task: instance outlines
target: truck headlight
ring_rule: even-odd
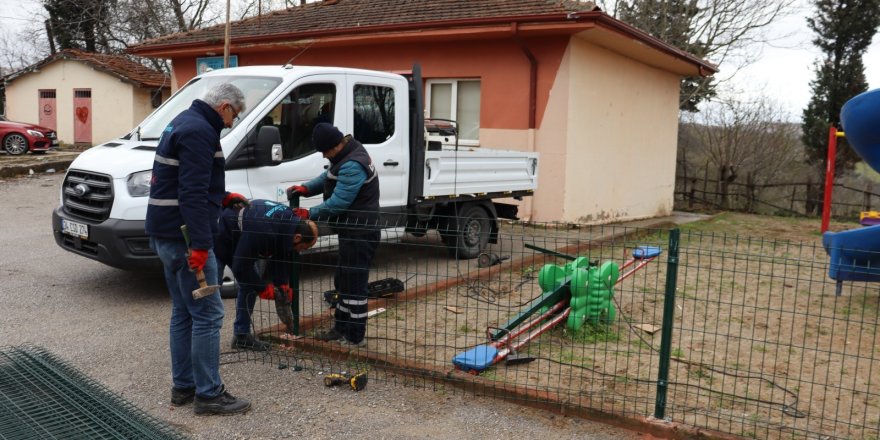
[[[131,197],[144,197],[149,195],[152,171],[150,170],[131,174],[127,180],[127,189]]]
[[[32,136],[37,138],[41,138],[44,137],[43,133],[33,130],[27,130],[27,133]]]

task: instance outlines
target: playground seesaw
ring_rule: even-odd
[[[538,283],[543,293],[521,312],[502,326],[487,329],[488,343],[477,346],[453,357],[452,363],[458,369],[475,375],[504,360],[509,365],[533,361],[534,358],[517,354],[520,349],[547,331],[565,321],[568,329],[575,332],[585,324],[613,323],[616,313],[613,302],[613,286],[625,279],[654,260],[663,251],[657,246],[640,246],[634,249],[629,260],[620,266],[609,260],[600,265],[590,262],[584,257],[575,257],[527,244],[525,247],[550,255],[570,260],[563,266],[547,264],[539,271]]]

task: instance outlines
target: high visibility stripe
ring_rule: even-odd
[[[178,199],[157,199],[151,198],[148,200],[148,204],[156,206],[178,206],[179,204]]]
[[[343,299],[342,302],[350,306],[365,305],[369,304],[368,303],[367,299],[361,300],[355,300]]]
[[[337,304],[337,310],[338,310],[345,313],[350,314],[350,309],[341,304]]]
[[[244,208],[239,210],[238,217],[238,223],[239,231],[243,231],[243,219],[244,213],[246,208]]]
[[[171,166],[179,166],[179,160],[177,159],[168,158],[161,156],[158,154],[156,154],[154,160],[159,163]]]
[[[327,174],[327,179],[334,180],[338,180],[337,176],[334,174],[328,171]]]
[[[225,157],[222,151],[216,151],[214,155],[215,158],[225,158]]]
[[[350,318],[355,319],[363,318],[367,318],[368,316],[368,311],[367,313],[363,313],[357,314],[349,313]]]
[[[376,178],[377,176],[378,175],[374,172],[371,177],[367,179],[364,183],[365,184],[370,182]]]

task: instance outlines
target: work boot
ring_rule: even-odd
[[[349,341],[346,337],[341,337],[338,341],[343,347],[354,348],[362,348],[366,347],[367,343],[365,338],[358,342],[357,343]]]
[[[249,333],[247,334],[234,335],[231,345],[232,349],[238,349],[256,351],[268,351],[270,347],[270,344],[259,340]]]
[[[316,339],[327,342],[334,341],[338,341],[344,336],[339,332],[334,327],[324,331],[319,331],[315,336]]]
[[[195,388],[180,388],[172,387],[171,394],[171,404],[174,406],[182,406],[189,403],[193,401],[195,396]]]
[[[218,396],[207,400],[196,395],[195,400],[194,414],[198,415],[229,415],[243,413],[247,412],[251,407],[250,401],[234,397],[224,389]]]

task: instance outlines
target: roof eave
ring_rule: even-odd
[[[701,76],[710,76],[718,71],[716,66],[599,11],[576,12],[487,18],[462,19],[388,25],[365,26],[354,28],[274,34],[246,37],[232,38],[231,44],[239,48],[264,44],[269,45],[296,44],[320,47],[344,42],[353,43],[359,40],[380,40],[384,38],[398,38],[409,33],[414,38],[435,38],[439,35],[452,29],[462,30],[469,28],[474,29],[474,34],[503,32],[511,23],[524,24],[558,24],[560,33],[574,33],[590,26],[599,26],[637,40],[656,50],[694,65]],[[148,57],[166,57],[200,55],[208,51],[216,51],[224,46],[222,41],[212,43],[203,41],[195,42],[135,46],[126,50],[131,54]]]

